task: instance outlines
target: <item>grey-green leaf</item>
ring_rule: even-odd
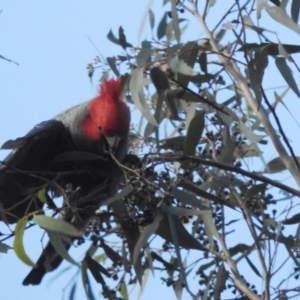
[[[177,57],[179,56],[174,56],[174,57],[167,61],[169,66],[174,72],[179,73],[190,76],[195,76],[193,75],[199,74],[191,68],[187,63],[182,60]]]
[[[49,231],[53,231],[65,234],[69,236],[77,237],[81,237],[82,235],[81,234],[74,226],[67,222],[63,220],[59,219],[54,219],[54,218],[42,215],[35,215],[32,221],[43,228],[49,230]]]
[[[205,122],[204,120],[205,116],[204,112],[200,112],[194,116],[189,125],[185,142],[184,149],[184,153],[187,155],[194,155],[196,147],[198,144],[204,128]]]
[[[129,46],[129,45],[126,40],[126,35],[125,37],[124,31],[121,25],[119,28],[119,39],[120,45],[124,48],[122,49],[127,49],[125,48]]]
[[[158,26],[157,31],[157,36],[158,40],[159,40],[166,35],[167,19],[167,14],[165,13]]]
[[[150,8],[149,11],[149,21],[151,29],[153,30],[153,29],[155,25],[155,16],[152,10]]]
[[[7,250],[14,249],[12,247],[8,245],[1,242],[0,243],[0,253],[6,253],[9,251]]]
[[[158,125],[148,106],[144,97],[143,90],[143,73],[144,69],[142,68],[138,68],[134,70],[133,69],[129,83],[129,89],[131,93],[133,101],[137,107],[141,112],[146,119],[152,124],[156,126],[158,126]]]
[[[298,25],[294,21],[285,11],[284,9],[278,6],[272,6],[266,5],[265,8],[266,10],[273,19],[284,26],[285,26],[290,29],[299,34],[300,34],[300,29]]]
[[[119,77],[120,75],[120,74],[116,66],[116,58],[114,57],[107,57],[106,60],[109,66],[116,76]]]
[[[221,264],[218,269],[215,285],[214,292],[214,299],[217,300],[221,299],[220,294],[221,296],[222,290],[223,292],[226,288],[226,282],[229,276],[228,271],[227,272],[223,264]]]
[[[176,7],[176,3],[175,1],[171,1],[172,20],[173,28],[175,35],[175,37],[178,43],[180,43],[180,38],[181,34],[178,20],[178,16]]]
[[[79,266],[79,265],[69,254],[62,239],[62,235],[58,232],[50,230],[46,230],[49,237],[51,243],[59,255],[67,261],[71,263],[72,264]]]
[[[266,166],[263,172],[266,173],[272,174],[274,173],[278,173],[282,171],[286,170],[286,167],[282,161],[280,157],[277,157],[269,162]],[[299,163],[300,163],[300,157],[296,157]]]
[[[300,92],[297,85],[295,80],[292,74],[292,72],[288,65],[287,66],[286,59],[283,57],[277,57],[275,60],[276,65],[277,67],[284,79],[297,96],[300,97]]]
[[[139,238],[136,244],[135,245],[133,255],[133,264],[135,264],[137,260],[139,255],[140,255],[140,251],[145,245],[150,236],[155,233],[158,228],[160,223],[163,218],[163,214],[158,210],[156,215],[152,223],[146,226],[141,233]]]
[[[300,1],[298,0],[292,0],[291,11],[291,16],[292,18],[295,23],[299,23],[298,22],[300,7]]]

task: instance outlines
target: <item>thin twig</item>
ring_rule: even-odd
[[[265,102],[273,115],[276,123],[278,127],[279,131],[282,136],[285,143],[288,148],[299,171],[300,171],[300,165],[298,160],[293,150],[293,149],[288,140],[281,125],[280,121],[273,106],[271,105],[266,96],[263,88],[261,86],[261,89],[262,95],[265,101]]]
[[[269,184],[285,191],[295,196],[300,197],[300,191],[292,188],[286,185],[254,172],[249,172],[241,168],[212,161],[206,160],[202,158],[194,156],[174,155],[163,154],[159,156],[150,158],[152,161],[171,162],[179,161],[178,162],[190,160],[207,166],[216,167],[220,169],[225,170],[243,175],[248,177],[254,180],[257,180]]]

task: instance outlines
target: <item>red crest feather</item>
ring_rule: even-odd
[[[100,140],[102,131],[107,136],[116,135],[123,137],[129,133],[130,117],[130,112],[126,103],[122,100],[121,87],[121,80],[119,79],[112,79],[104,81],[100,88],[99,95],[94,98],[90,103],[87,116],[84,119],[82,123],[83,132],[90,140]]]

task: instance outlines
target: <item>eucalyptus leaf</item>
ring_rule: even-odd
[[[205,118],[204,120],[205,115],[204,112],[199,112],[201,113],[197,113],[191,121],[189,125],[185,142],[184,149],[184,153],[187,155],[194,155],[195,151],[203,132],[205,123]]]
[[[111,69],[114,73],[116,76],[120,76],[120,74],[117,68],[116,63],[116,58],[114,57],[107,57],[106,60]]]
[[[293,20],[297,25],[298,22],[299,15],[300,9],[300,1],[298,0],[292,0],[291,9],[291,16]]]
[[[144,97],[143,90],[143,75],[144,69],[142,68],[138,68],[134,70],[133,69],[129,83],[129,88],[134,102],[143,115],[149,122],[155,126],[158,126],[158,124],[151,112],[148,106]]]
[[[176,3],[175,1],[171,1],[171,5],[172,19],[173,28],[176,40],[177,40],[177,43],[180,43],[180,39],[181,35],[179,24],[177,12]]]
[[[283,25],[297,33],[300,34],[300,27],[294,21],[286,12],[282,7],[275,6],[265,5],[265,8],[266,10],[273,19]]]
[[[68,236],[77,237],[81,237],[82,235],[74,226],[67,222],[61,219],[57,219],[43,215],[35,215],[32,221],[43,228],[48,230],[49,231],[53,231],[64,234]]]
[[[155,16],[152,10],[150,8],[149,10],[149,21],[151,29],[153,30],[155,23]]]
[[[165,13],[162,18],[158,26],[157,31],[157,36],[158,40],[162,39],[166,34],[167,20],[167,14]]]
[[[286,59],[283,57],[278,57],[275,59],[275,63],[277,67],[284,79],[297,96],[300,97],[300,92],[297,85],[291,70],[288,65],[287,66]]]
[[[283,162],[281,158],[280,157],[276,157],[278,158],[275,158],[269,162],[267,164],[263,172],[266,173],[272,174],[281,172],[287,169]],[[300,157],[296,157],[296,158],[300,164]]]
[[[219,267],[217,272],[215,285],[214,292],[214,299],[217,300],[221,299],[221,294],[226,288],[226,282],[229,277],[229,273],[228,272],[225,268],[223,262]]]
[[[163,214],[158,210],[156,215],[152,223],[146,226],[141,233],[139,238],[135,246],[133,254],[133,263],[134,265],[138,258],[138,257],[140,254],[141,249],[143,248],[151,235],[155,233],[159,226],[161,221],[163,218]]]
[[[4,243],[0,242],[0,253],[6,253],[9,251],[7,250],[14,249],[12,247]]]
[[[182,60],[177,57],[179,56],[175,56],[169,60],[168,63],[169,66],[174,72],[183,74],[184,75],[193,76],[198,74],[197,72],[192,69],[189,65]]]
[[[64,259],[70,263],[74,265],[79,266],[79,264],[72,258],[68,252],[68,247],[66,243],[63,238],[66,238],[61,233],[54,231],[50,230],[46,230],[49,237],[50,242],[55,249],[58,254]]]
[[[19,259],[26,264],[32,267],[36,266],[28,256],[26,252],[24,247],[23,242],[24,231],[28,220],[27,217],[23,217],[25,218],[21,218],[17,223],[15,229],[15,236],[13,244],[13,247],[16,254]]]

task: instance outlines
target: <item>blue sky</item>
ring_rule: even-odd
[[[126,35],[131,43],[138,45],[138,34],[142,17],[148,1],[125,0],[102,0],[76,1],[66,0],[62,1],[2,0],[0,8],[2,12],[0,16],[0,55],[16,61],[19,66],[0,59],[0,100],[1,106],[0,129],[0,146],[7,140],[22,136],[36,124],[44,120],[50,119],[58,113],[69,107],[93,97],[96,92],[97,78],[101,74],[97,73],[92,84],[87,76],[86,66],[98,53],[87,37],[91,39],[104,57],[120,53],[122,49],[107,40],[106,36],[111,28],[117,34],[119,26],[123,25]],[[61,290],[65,283],[60,280],[65,279],[64,275],[57,281],[49,286],[49,279],[54,278],[52,274],[46,277],[41,286],[35,287],[22,287],[21,282],[30,269],[16,258],[11,250],[8,255],[0,253],[0,279],[1,299],[29,299],[34,300],[41,299],[46,300],[63,298]],[[155,284],[152,279],[142,299],[153,299],[154,294],[159,299],[166,297],[173,299],[173,291],[162,286],[160,279],[157,273]],[[26,234],[26,241],[31,259],[35,259],[41,251],[40,236],[36,230]],[[282,32],[280,38],[282,42],[299,44],[299,37],[283,28],[279,28]],[[284,128],[287,132],[296,126],[285,111],[283,114]],[[270,67],[268,71],[270,75],[268,82],[269,88],[280,84],[272,80],[272,74],[274,70]],[[161,0],[154,0],[152,9],[156,12],[161,10]],[[291,107],[298,105],[293,94],[289,92]],[[195,30],[191,39],[199,38],[202,34],[201,30],[195,35]],[[273,158],[274,152],[269,152],[266,157],[267,161]],[[1,150],[0,159],[8,153]],[[3,232],[7,233],[6,227],[0,227]],[[152,38],[150,34],[146,34],[146,38]],[[297,147],[296,152],[299,148],[299,144],[292,144]]]

